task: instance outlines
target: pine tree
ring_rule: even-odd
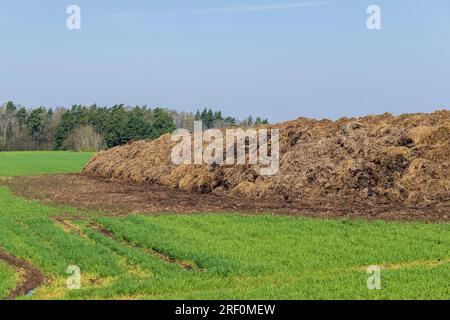
[[[200,112],[200,110],[197,110],[196,114],[195,115],[195,120],[198,121],[202,120],[202,116]]]
[[[41,108],[34,109],[29,115],[27,119],[27,127],[29,130],[34,142],[35,146],[35,148],[38,148],[41,144],[43,139],[44,127],[44,126],[46,111],[43,107],[39,107]]]
[[[125,140],[127,141],[147,139],[152,137],[152,128],[150,123],[147,117],[147,109],[137,107],[130,111],[127,122]]]
[[[151,139],[155,139],[159,137],[164,134],[173,132],[176,128],[174,121],[170,114],[169,114],[166,110],[159,108],[153,110],[152,125],[152,130]]]

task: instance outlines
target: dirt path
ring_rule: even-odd
[[[35,267],[29,263],[23,260],[17,258],[0,249],[0,259],[8,264],[15,270],[23,274],[23,278],[17,286],[16,288],[11,291],[6,300],[13,300],[18,297],[26,294],[30,291],[45,283],[45,278],[43,274]]]
[[[271,213],[322,218],[352,218],[413,221],[438,222],[450,222],[450,203],[438,204],[420,207],[382,206],[369,206],[363,203],[359,206],[318,207],[313,204],[283,201],[270,199],[254,201],[246,199],[215,194],[201,194],[174,189],[152,184],[138,184],[113,182],[100,178],[96,178],[75,174],[67,175],[50,175],[15,178],[7,182],[14,194],[25,198],[38,200],[42,202],[54,205],[69,205],[80,209],[100,211],[106,214],[125,215],[132,213],[141,214],[184,213],[182,214],[235,212],[255,214],[262,213]]]

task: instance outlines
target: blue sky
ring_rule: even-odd
[[[43,0],[39,1],[1,0],[0,8],[0,103],[9,100],[32,107],[43,105],[50,107],[86,104],[112,105],[117,103],[159,106],[188,111],[206,107],[221,109],[227,114],[243,118],[250,114],[264,116],[275,122],[299,117],[332,118],[382,113],[428,112],[438,109],[450,109],[450,1],[446,0],[332,0],[328,1],[300,0],[158,0],[94,0]],[[80,5],[82,13],[82,31],[69,31],[66,27],[66,7],[71,4]],[[380,5],[382,15],[382,31],[369,31],[366,27],[366,9],[371,4]]]

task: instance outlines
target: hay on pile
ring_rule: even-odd
[[[346,205],[424,205],[450,202],[450,111],[439,111],[431,114],[407,114],[399,116],[388,114],[358,118],[345,118],[335,121],[300,118],[296,120],[271,126],[280,130],[280,169],[275,176],[260,176],[257,165],[212,166],[202,165],[173,165],[170,158],[173,144],[170,134],[153,141],[139,141],[99,153],[84,169],[83,174],[118,180],[142,183],[155,183],[176,188],[204,193],[214,192],[255,199],[264,198],[315,206]]]

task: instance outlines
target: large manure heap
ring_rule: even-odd
[[[399,116],[388,114],[358,118],[343,118],[337,121],[308,119],[304,118],[271,126],[280,130],[280,168],[275,176],[259,176],[258,165],[211,166],[203,165],[173,165],[171,159],[173,143],[170,134],[153,141],[139,141],[99,153],[84,169],[83,174],[128,182],[153,183],[203,193],[219,193],[255,199],[270,199],[314,206],[389,205],[412,206],[422,206],[450,203],[450,111],[440,111],[430,114],[407,114]]]

